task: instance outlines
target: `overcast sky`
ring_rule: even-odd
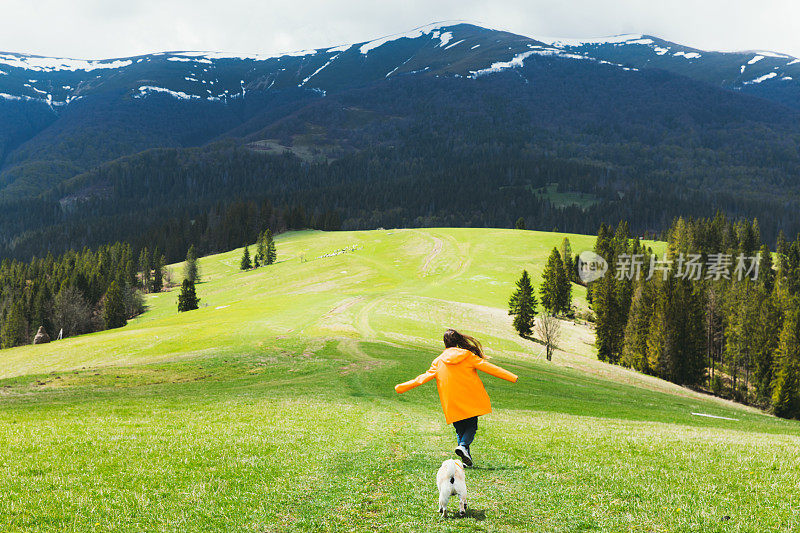
[[[0,0],[0,50],[77,58],[108,58],[171,50],[203,50],[269,54],[363,41],[442,20],[465,20],[530,36],[592,37],[626,33],[644,33],[703,49],[726,50],[765,49],[800,56],[800,2],[789,0],[677,0],[654,2],[647,0],[410,0],[398,1],[304,0],[283,1],[259,0]]]

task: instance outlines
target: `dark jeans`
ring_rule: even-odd
[[[468,448],[473,441],[478,427],[478,416],[473,417],[458,421],[453,423],[457,436],[458,445],[462,445]]]

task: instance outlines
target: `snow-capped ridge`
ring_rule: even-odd
[[[581,38],[546,37],[538,36],[532,36],[531,38],[549,45],[557,47],[579,47],[589,45],[618,44],[629,43],[637,41],[648,41],[648,43],[639,42],[635,44],[648,44],[653,42],[649,39],[644,39],[645,36],[641,34],[621,34],[603,37]]]
[[[424,73],[429,75],[472,79],[529,65],[532,56],[545,56],[559,60],[589,61],[628,71],[637,71],[653,67],[704,80],[704,72],[724,72],[717,83],[728,88],[761,83],[767,85],[800,81],[800,59],[770,51],[728,52],[708,52],[638,33],[585,38],[529,37],[465,21],[441,21],[363,42],[276,54],[237,54],[215,51],[168,51],[125,58],[92,60],[51,58],[40,56],[0,52],[0,93],[4,99],[39,101],[51,106],[68,104],[79,97],[91,97],[96,91],[120,90],[137,98],[164,93],[178,100],[226,101],[249,92],[303,88],[324,94],[360,83],[373,83],[379,79]]]
[[[362,55],[366,55],[371,51],[387,43],[399,40],[404,38],[411,39],[415,39],[430,34],[439,29],[448,25],[448,22],[439,22],[418,27],[406,32],[392,34],[359,44],[361,44],[359,50]]]
[[[64,58],[57,58],[20,54],[0,53],[0,63],[9,67],[41,72],[66,71],[78,71],[80,70],[88,72],[100,69],[116,69],[128,66],[132,64],[131,59],[120,59],[88,60]]]

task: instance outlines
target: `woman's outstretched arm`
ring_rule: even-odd
[[[494,376],[514,383],[518,380],[518,376],[477,356],[475,356],[475,368]]]
[[[396,392],[403,393],[427,382],[434,378],[436,374],[435,361],[428,370],[424,373],[409,381],[396,385],[395,388]]]

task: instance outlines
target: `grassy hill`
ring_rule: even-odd
[[[550,364],[543,359],[541,345],[515,336],[504,308],[516,277],[527,267],[537,284],[548,252],[562,241],[563,234],[484,229],[435,229],[335,233],[301,232],[278,237],[278,264],[246,273],[238,270],[241,249],[201,259],[200,310],[177,315],[175,291],[148,297],[149,311],[124,328],[0,353],[0,528],[9,531],[698,531],[771,531],[800,529],[796,508],[800,492],[798,424],[596,361],[589,327],[564,323],[564,339]],[[391,387],[424,371],[441,349],[441,332],[451,326],[480,337],[494,361],[521,376],[517,385],[484,377],[496,411],[483,418],[473,449],[477,467],[467,471],[471,510],[468,518],[438,520],[434,474],[442,460],[452,456],[454,434],[444,423],[433,383],[398,396]],[[575,252],[592,247],[594,238],[569,234]],[[573,287],[577,306],[585,307],[585,289]]]

